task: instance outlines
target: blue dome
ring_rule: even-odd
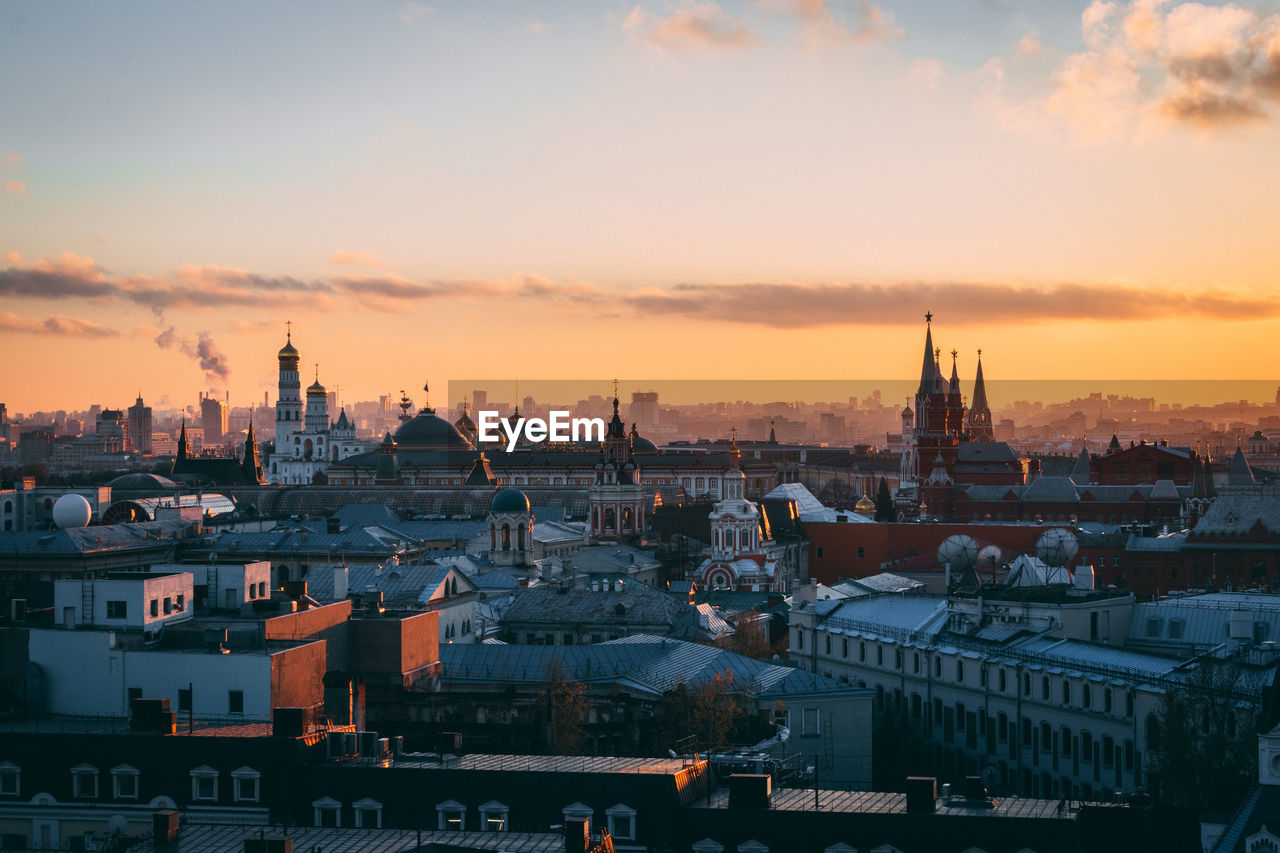
[[[527,496],[520,490],[508,487],[498,491],[492,501],[490,511],[494,513],[505,512],[527,512],[531,509]]]

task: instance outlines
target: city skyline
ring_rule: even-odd
[[[917,332],[927,310],[969,384],[977,348],[991,379],[1267,380],[1280,298],[1266,262],[1277,210],[1273,127],[1280,84],[1280,16],[1275,7],[1167,2],[977,5],[727,0],[721,3],[515,4],[326,4],[177,8],[148,3],[121,9],[10,4],[0,13],[0,73],[26,82],[0,96],[8,118],[0,146],[0,336],[26,367],[5,384],[11,411],[64,408],[67,401],[131,403],[143,370],[148,401],[211,387],[247,404],[275,388],[273,357],[290,319],[306,365],[349,400],[471,376],[566,379],[596,371],[643,383],[645,378],[906,380],[918,372]]]

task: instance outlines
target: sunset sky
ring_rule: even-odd
[[[138,390],[150,401],[192,402],[198,389],[230,390],[233,404],[258,400],[275,385],[274,358],[290,319],[303,360],[350,401],[455,378],[906,378],[918,371],[923,313],[933,311],[938,345],[959,350],[967,386],[979,346],[988,378],[1272,379],[1280,333],[1280,4],[1156,2],[771,0],[575,2],[48,3],[11,0],[0,6],[0,333],[6,356],[0,399],[13,411],[129,404]]]

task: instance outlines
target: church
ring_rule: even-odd
[[[270,457],[266,475],[269,482],[290,485],[326,482],[328,464],[367,451],[365,442],[357,440],[354,426],[349,421],[343,409],[335,423],[329,421],[327,389],[320,383],[317,368],[315,380],[306,390],[305,411],[300,394],[299,351],[292,345],[290,328],[285,346],[278,353],[279,371],[274,450]]]

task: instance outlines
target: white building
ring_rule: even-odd
[[[792,600],[790,649],[803,668],[875,690],[878,711],[903,721],[929,748],[943,776],[981,775],[993,790],[1032,797],[1101,800],[1159,786],[1147,754],[1160,748],[1159,704],[1164,691],[1184,687],[1191,666],[1185,659],[1126,650],[1131,615],[1137,611],[1130,594],[1042,588],[1038,597],[1027,592],[984,588],[981,596],[957,597],[894,593],[818,601],[814,586],[804,586]],[[1269,682],[1275,670],[1275,653],[1248,651],[1258,671],[1253,687]],[[1259,702],[1258,692],[1245,687],[1238,699],[1246,707]],[[1247,725],[1252,711],[1241,711],[1241,725]]]
[[[155,573],[117,573],[105,579],[87,580],[59,580],[54,583],[54,603],[56,617],[63,628],[93,627],[122,631],[141,631],[149,638],[158,635],[165,625],[190,620],[194,606],[193,577],[188,571]]]

